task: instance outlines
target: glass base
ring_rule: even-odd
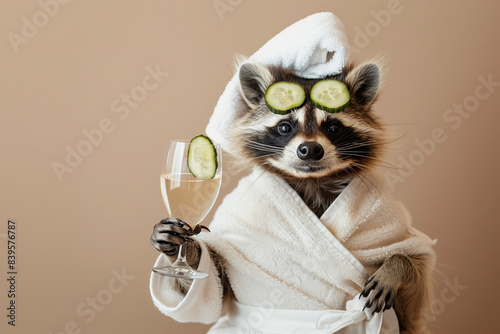
[[[166,267],[153,268],[153,272],[159,275],[171,277],[181,278],[194,279],[202,279],[206,278],[210,275],[207,273],[200,272],[194,269],[186,267],[181,267],[169,266]]]

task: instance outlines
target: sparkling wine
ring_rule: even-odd
[[[220,187],[221,178],[218,174],[212,179],[207,180],[194,177],[191,173],[179,173],[175,174],[164,174],[160,176],[161,190],[164,202],[171,217],[175,217],[180,219],[193,226],[197,224],[203,220],[212,207],[217,197]]]

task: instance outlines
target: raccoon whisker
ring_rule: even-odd
[[[365,141],[363,142],[353,142],[338,144],[335,146],[338,148],[357,147],[364,146],[372,144],[370,141]]]
[[[336,148],[338,150],[347,150],[361,148],[369,146],[371,146],[371,144],[366,142],[364,143],[357,143],[345,144],[337,145]]]
[[[279,149],[274,149],[263,147],[256,146],[252,145],[247,145],[246,148],[248,148],[261,152],[265,152],[265,154],[270,153],[276,154],[281,152],[280,151]]]
[[[352,156],[364,158],[369,159],[371,159],[375,161],[383,162],[396,168],[401,168],[401,166],[389,161],[381,159],[381,158],[368,155],[366,151],[344,150],[338,150],[336,151],[342,154],[344,154],[352,155]]]
[[[268,163],[264,163],[260,166],[263,167],[268,171],[271,173],[280,174],[282,175],[283,174],[281,170],[274,166]]]
[[[356,136],[352,133],[343,133],[339,138],[338,140],[341,141],[346,141],[344,140],[349,139],[354,137]]]
[[[246,161],[250,162],[257,161],[261,160],[263,158],[276,156],[278,152],[274,152],[276,153],[271,153],[265,154],[255,157],[251,158],[247,157],[246,160]]]
[[[344,153],[353,152],[357,153],[362,152],[367,152],[367,148],[366,145],[360,145],[356,146],[347,146],[345,147],[341,146],[336,148],[336,151],[339,152]]]
[[[247,148],[251,148],[259,151],[264,151],[268,152],[272,154],[276,154],[281,152],[278,150],[272,150],[268,148],[264,148],[248,145]],[[268,154],[263,154],[266,155]],[[262,156],[264,155],[259,155]]]
[[[264,163],[260,165],[257,167],[261,167],[263,170],[260,174],[253,182],[248,188],[246,192],[242,194],[241,198],[242,200],[251,189],[255,183],[259,180],[262,175],[268,171],[265,167],[264,169],[263,167],[268,164]]]
[[[246,144],[247,147],[252,148],[259,150],[265,150],[269,151],[278,152],[280,151],[279,148],[275,147],[269,147],[258,145],[251,143]]]
[[[352,172],[356,174],[365,185],[366,187],[370,192],[372,196],[376,197],[376,195],[371,191],[375,189],[380,196],[380,193],[374,183],[365,176],[355,170],[351,165],[349,168]],[[357,165],[362,166],[362,164],[356,163],[353,165]],[[368,183],[370,183],[371,187],[367,184]]]
[[[277,147],[272,146],[268,145],[260,144],[253,142],[249,142],[245,145],[249,145],[247,146],[251,147],[264,149],[275,150],[279,150],[279,148]]]
[[[361,167],[362,168],[367,169],[370,167],[364,164],[359,162],[353,162],[355,161],[351,162],[351,166]]]
[[[244,147],[249,148],[258,151],[263,151],[266,153],[274,153],[272,154],[280,153],[280,150],[275,148],[273,149],[274,148],[261,147],[256,145],[250,144],[248,144]]]
[[[298,191],[302,186],[305,182],[305,179],[299,179],[299,181],[295,184],[294,184],[293,188],[297,193]]]
[[[407,135],[410,131],[412,129],[408,130],[404,133],[403,134],[398,136],[391,139],[383,140],[385,141],[380,141],[381,144],[384,145],[392,143],[397,141],[401,139]]]
[[[367,145],[374,145],[372,144],[384,145],[392,143],[403,138],[404,135],[398,137],[390,139],[362,139],[364,140],[360,143],[356,143],[352,142],[348,144]]]
[[[386,144],[384,143],[379,141],[373,140],[365,140],[367,141],[359,142],[353,142],[345,144],[341,144],[336,146],[338,148],[344,148],[342,149],[349,148],[355,148],[359,147],[368,146],[376,144]]]
[[[249,147],[252,146],[252,148],[261,149],[271,150],[275,150],[277,153],[280,149],[281,148],[274,146],[254,141],[244,137],[245,136],[239,136],[237,140],[232,138],[232,137],[223,134],[223,137],[227,140],[233,143],[237,144],[241,144],[241,142],[245,142]]]
[[[271,145],[263,143],[248,139],[249,138],[241,138],[249,145],[255,145],[263,148],[276,149],[280,149],[280,147],[278,147]]]
[[[358,171],[351,167],[354,167],[358,167],[366,171],[367,170],[371,168],[371,166],[368,166],[364,164],[357,162],[352,162],[350,167],[352,168],[350,169],[357,175],[362,178],[364,178],[368,180],[365,176],[359,173],[359,171]],[[374,187],[374,185],[370,180],[370,182]]]

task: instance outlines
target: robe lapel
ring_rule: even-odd
[[[351,282],[344,280],[342,284],[350,286],[359,292],[368,276],[364,267],[359,261],[342,243],[333,232],[334,231],[338,233],[342,236],[351,232],[351,228],[348,221],[337,221],[337,218],[348,215],[349,208],[348,201],[360,186],[356,181],[350,184],[334,202],[320,219],[312,212],[295,190],[288,185],[284,180],[270,173],[264,172],[258,180],[267,186],[265,187],[276,189],[280,187],[285,194],[291,198],[291,203],[284,203],[283,210],[286,210],[286,206],[294,204],[300,208],[299,212],[302,223],[302,226],[290,226],[290,228],[299,229],[301,234],[307,235],[308,239],[315,239],[318,247],[308,254],[312,257],[316,257],[321,256],[323,251],[322,245],[327,245],[333,251],[331,256],[339,257],[346,267],[341,270],[350,273]],[[338,224],[337,228],[330,229],[330,227]],[[354,291],[350,289],[350,294]]]

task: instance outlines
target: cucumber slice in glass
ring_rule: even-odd
[[[300,107],[304,103],[305,99],[305,93],[304,89],[300,85],[291,82],[281,81],[282,82],[277,82],[269,86],[266,92],[265,97],[266,104],[270,110],[274,113],[278,114],[283,115],[289,112],[293,109]]]
[[[188,153],[187,164],[192,175],[198,178],[205,179],[213,179],[216,173],[217,167],[217,153],[212,141],[206,136],[200,135],[193,138],[190,142]]]
[[[337,80],[331,79],[317,81],[313,86],[311,90],[310,97],[313,105],[319,108],[328,112],[333,113],[341,111],[346,108],[349,102],[350,98],[349,92],[345,84]]]

